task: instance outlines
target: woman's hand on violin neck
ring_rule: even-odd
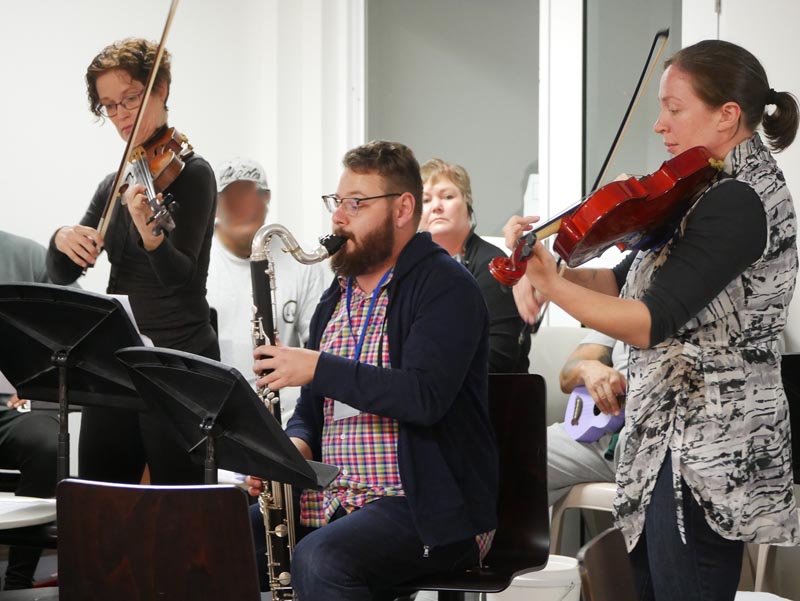
[[[153,233],[154,223],[147,223],[153,214],[145,194],[145,187],[140,184],[132,184],[125,192],[123,196],[123,203],[128,209],[135,226],[141,237],[143,246],[148,251],[154,251],[164,240],[163,232],[156,236]],[[156,198],[161,202],[161,194],[159,193]]]
[[[543,301],[551,300],[551,290],[560,278],[555,258],[541,241],[537,241],[534,246],[532,255],[526,264],[526,278],[530,284],[536,291],[539,298]]]
[[[544,302],[536,293],[534,289],[526,278],[522,278],[512,289],[515,302],[518,311],[521,317],[526,323],[531,325],[535,324],[542,309]]]
[[[503,232],[505,239],[505,244],[509,249],[514,250],[519,239],[526,233],[532,229],[531,225],[541,219],[537,216],[512,216],[507,222],[503,228]]]
[[[55,238],[56,248],[71,259],[76,264],[83,268],[93,266],[104,245],[103,238],[98,231],[93,228],[81,225],[61,227],[56,233]]]

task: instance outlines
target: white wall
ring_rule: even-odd
[[[469,172],[479,233],[498,235],[509,216],[522,211],[524,190],[530,173],[537,171],[538,108],[537,103],[538,55],[537,31],[538,7],[532,0],[504,0],[500,3],[475,0],[368,0],[366,4],[367,34],[367,138],[399,140],[412,148],[421,163],[434,156],[460,164]]]
[[[273,195],[270,219],[284,223],[301,240],[314,242],[319,235],[330,231],[330,222],[318,196],[335,189],[343,151],[363,141],[363,19],[363,0],[185,0],[178,7],[166,46],[173,55],[173,84],[169,101],[170,123],[186,134],[196,150],[214,165],[237,153],[255,158],[265,165]],[[0,51],[3,57],[4,92],[0,97],[0,186],[3,191],[3,229],[47,243],[52,232],[60,226],[79,221],[100,178],[118,168],[125,147],[110,123],[98,124],[88,110],[83,76],[90,60],[107,43],[132,35],[160,39],[169,4],[168,0],[141,0],[136,3],[90,0],[31,0],[27,2],[0,2]],[[93,290],[105,290],[107,267],[91,269],[82,285]]]
[[[539,112],[539,192],[538,211],[544,220],[555,216],[581,198],[583,164],[580,150],[583,133],[583,110],[582,106],[583,88],[583,0],[540,0],[539,54],[540,58]],[[557,306],[549,305],[542,325],[578,325],[576,321]]]

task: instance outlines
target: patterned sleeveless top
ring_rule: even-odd
[[[703,507],[709,527],[725,538],[750,542],[794,545],[800,543],[800,526],[795,506],[787,399],[781,383],[779,337],[785,325],[797,273],[796,222],[792,201],[780,169],[757,133],[731,151],[725,161],[725,172],[753,188],[764,204],[768,233],[764,254],[670,338],[650,348],[631,348],[626,413],[627,442],[617,472],[618,493],[614,504],[617,523],[625,535],[629,550],[634,547],[644,529],[645,515],[661,464],[670,449],[680,534],[685,543],[680,480],[683,476],[696,501]],[[670,242],[660,248],[638,254],[632,264],[620,296],[639,299],[685,229],[687,215]],[[725,178],[712,186],[726,186]]]

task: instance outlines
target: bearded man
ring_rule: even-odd
[[[311,323],[308,349],[265,346],[256,349],[255,371],[274,370],[257,381],[273,390],[295,385],[303,386],[295,413],[285,430],[304,457],[340,466],[339,476],[323,491],[304,490],[300,505],[300,524],[314,529],[299,541],[292,557],[292,587],[300,599],[350,600],[393,599],[404,581],[436,572],[477,566],[488,551],[496,524],[497,454],[488,413],[488,313],[475,279],[426,234],[417,232],[422,210],[422,184],[418,162],[409,148],[396,142],[374,141],[347,152],[337,194],[322,197],[332,214],[333,232],[346,238],[345,246],[331,259],[337,277],[321,299]],[[260,493],[262,481],[247,478],[253,495]]]

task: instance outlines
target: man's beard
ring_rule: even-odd
[[[348,250],[346,245],[331,257],[331,265],[335,273],[342,277],[356,277],[371,272],[390,257],[394,248],[395,235],[391,212],[389,212],[381,226],[365,235],[358,243],[349,235],[341,231],[334,231],[338,235],[343,235],[355,243],[356,247],[352,250]]]

